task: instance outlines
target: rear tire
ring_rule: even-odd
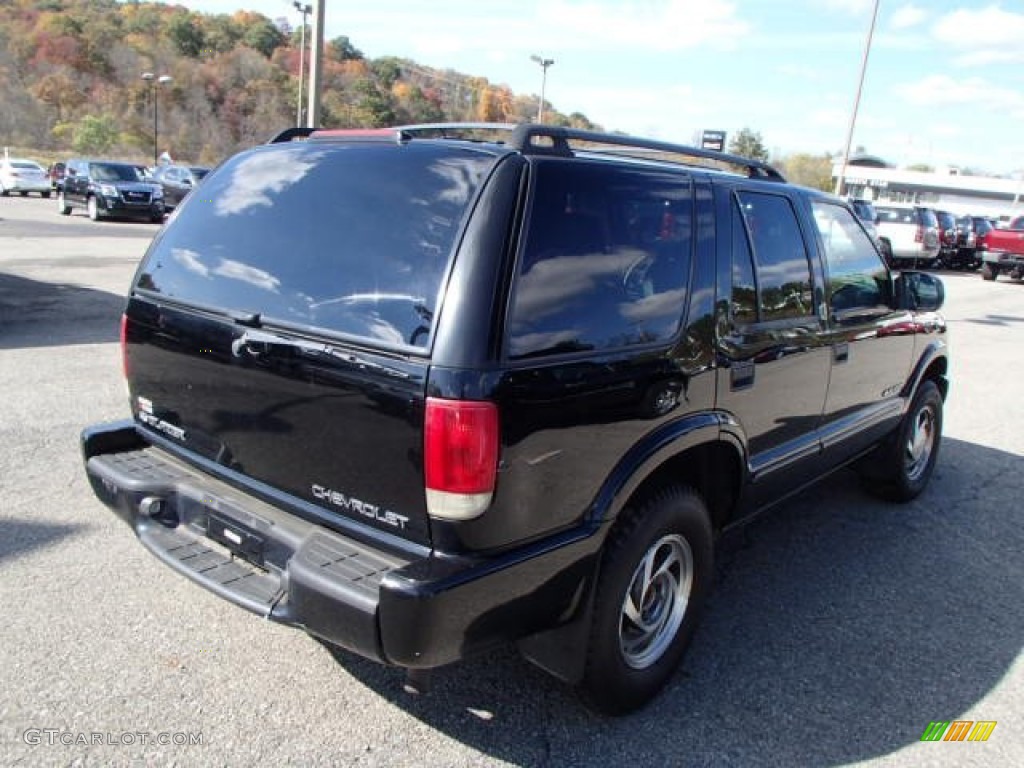
[[[89,196],[87,200],[87,209],[88,217],[93,221],[98,221],[100,218],[99,208],[95,196]]]
[[[907,412],[895,433],[867,457],[862,473],[862,478],[868,491],[887,500],[903,503],[913,500],[925,489],[933,473],[940,449],[943,417],[943,401],[938,386],[930,379],[922,382]]]
[[[692,488],[670,486],[648,497],[636,509],[626,510],[606,543],[597,589],[583,678],[577,690],[586,706],[603,714],[622,715],[645,705],[665,686],[679,664],[694,633],[712,577],[713,555],[712,533],[706,504]]]
[[[42,191],[41,194],[42,198],[46,199],[50,198],[52,192],[48,191]]]
[[[998,270],[992,267],[990,263],[984,261],[981,266],[981,275],[983,280],[988,281],[994,281],[998,274]]]
[[[57,209],[60,214],[66,216],[71,214],[71,208],[66,203],[65,196],[63,190],[58,190],[57,195]]]

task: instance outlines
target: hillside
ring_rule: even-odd
[[[211,164],[242,148],[264,140],[284,127],[295,124],[300,60],[300,30],[257,13],[203,14],[163,3],[104,0],[7,0],[0,5],[0,105],[0,145],[31,149],[44,156],[73,152],[106,154],[141,160],[153,158],[153,91],[158,88],[159,148],[184,161]],[[450,70],[438,71],[409,60],[390,57],[367,59],[347,37],[338,37],[325,45],[321,125],[336,128],[454,120],[527,122],[537,113],[537,95],[516,95],[506,86]],[[583,114],[564,115],[545,105],[546,122],[595,128]],[[140,77],[145,72],[172,77],[172,82],[154,87]]]

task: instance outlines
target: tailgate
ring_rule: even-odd
[[[304,501],[329,512],[420,543],[430,543],[421,466],[425,361],[346,348],[335,341],[246,328],[228,319],[181,307],[172,307],[133,297],[126,315],[125,343],[132,407],[135,418],[187,459],[190,452],[210,460],[250,482],[249,492],[274,495],[273,501],[300,512]]]

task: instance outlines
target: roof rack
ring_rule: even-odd
[[[744,169],[749,178],[785,182],[783,175],[769,164],[738,155],[685,145],[639,138],[623,134],[612,134],[541,124],[518,124],[475,122],[458,123],[434,123],[407,125],[381,129],[319,130],[308,128],[289,128],[274,137],[269,143],[287,142],[299,138],[345,138],[356,141],[396,141],[401,144],[417,138],[432,138],[492,141],[528,155],[551,155],[571,157],[580,151],[599,153],[617,151],[610,148],[622,148],[617,154],[628,154],[628,150],[638,150],[642,153],[654,153],[723,163]],[[658,160],[707,168],[699,163],[683,163],[659,156]],[[494,139],[494,133],[505,134],[508,138]]]
[[[498,142],[524,154],[572,156],[579,150],[600,152],[600,145],[644,150],[697,159],[709,160],[743,168],[748,177],[783,182],[787,181],[779,171],[767,163],[737,155],[685,145],[640,138],[622,134],[611,134],[557,126],[536,124],[473,123],[434,123],[402,126],[395,129],[410,137],[466,138],[465,134],[476,132],[503,132],[509,134],[508,139]],[[573,147],[569,142],[580,142],[599,146]]]

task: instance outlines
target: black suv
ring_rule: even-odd
[[[633,710],[654,696],[676,668],[694,631],[712,576],[713,543],[720,532],[837,468],[855,461],[876,491],[901,502],[915,497],[930,479],[939,449],[947,368],[942,282],[930,274],[891,272],[848,204],[830,195],[789,185],[768,165],[708,150],[531,124],[492,138],[478,126],[419,126],[373,131],[324,131],[243,151],[206,176],[203,205],[188,205],[157,235],[136,274],[121,324],[132,419],[85,429],[81,441],[91,486],[160,561],[231,602],[372,659],[408,669],[410,685],[424,686],[428,670],[513,640],[529,659],[579,689],[590,706],[611,713]],[[724,161],[741,174],[703,166]]]
[[[162,222],[165,213],[162,188],[159,184],[143,180],[139,174],[137,166],[127,163],[103,160],[73,159],[66,164],[64,177],[57,188],[57,207],[60,214],[69,215],[73,207],[77,206],[85,208],[90,219],[94,221],[104,217],[121,217],[144,218],[154,222]]]

